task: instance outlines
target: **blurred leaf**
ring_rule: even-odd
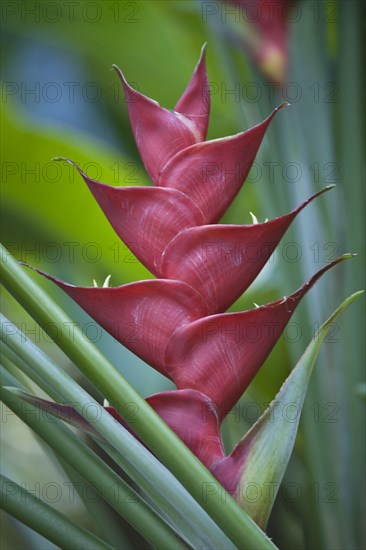
[[[108,549],[113,550],[111,546],[92,533],[74,523],[68,518],[16,483],[1,474],[1,504],[4,510],[34,529],[51,541],[63,548],[77,549],[81,550],[87,548],[91,550],[97,550]]]
[[[8,138],[3,145],[3,188],[2,195],[3,225],[2,232],[4,240],[16,256],[34,265],[54,264],[55,271],[83,273],[83,280],[90,285],[94,277],[100,279],[112,272],[115,283],[121,283],[140,278],[150,278],[151,274],[137,261],[115,234],[78,173],[66,163],[52,162],[51,158],[60,153],[78,161],[94,177],[106,183],[124,185],[149,184],[137,165],[119,157],[118,153],[82,135],[71,134],[44,127],[33,127],[17,116],[10,105],[4,114],[2,124]]]

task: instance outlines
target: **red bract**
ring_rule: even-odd
[[[297,14],[291,15],[291,9],[297,8],[295,3],[288,0],[279,0],[275,2],[270,2],[266,0],[222,0],[222,9],[225,20],[231,20],[235,18],[235,22],[246,23],[247,32],[241,32],[240,36],[251,55],[261,71],[274,82],[283,82],[285,78],[288,64],[288,42],[289,34],[288,23],[296,21]]]
[[[201,56],[189,85],[181,98],[178,102],[173,112],[161,107],[157,102],[143,95],[129,86],[123,74],[118,67],[114,66],[122,82],[132,128],[139,151],[146,168],[154,183],[158,185],[159,175],[166,163],[177,153],[189,146],[202,141],[206,138],[210,105],[209,89],[205,64],[205,53],[203,47]]]
[[[271,351],[302,298],[322,274],[342,259],[328,264],[291,295],[249,311],[230,313],[223,313],[248,287],[258,275],[291,223],[304,207],[330,187],[323,189],[289,213],[266,223],[251,225],[212,225],[226,210],[239,190],[252,164],[265,132],[277,109],[263,123],[235,136],[204,142],[208,126],[209,98],[204,56],[203,52],[188,87],[172,112],[132,89],[118,69],[124,88],[135,139],[145,165],[156,187],[111,187],[91,179],[75,165],[117,233],[157,279],[137,282],[114,288],[76,287],[46,274],[116,339],[176,384],[177,390],[153,395],[146,400],[229,491],[243,476],[245,450],[239,445],[229,457],[225,456],[220,434],[220,423],[241,396]],[[123,422],[115,410],[108,408],[109,412]]]

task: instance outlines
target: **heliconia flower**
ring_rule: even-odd
[[[102,288],[74,286],[48,274],[37,270],[55,283],[116,339],[147,363],[174,382],[177,389],[152,395],[146,399],[150,405],[230,492],[234,484],[241,483],[247,467],[247,439],[242,441],[229,457],[225,456],[219,425],[247,388],[278,340],[296,308],[306,293],[325,272],[348,256],[343,256],[324,267],[291,295],[249,311],[224,313],[255,279],[298,214],[314,199],[332,187],[321,190],[287,214],[269,221],[247,225],[214,225],[228,208],[246,177],[268,126],[278,108],[264,122],[238,135],[205,142],[209,110],[204,50],[190,83],[173,111],[168,111],[130,87],[118,69],[124,88],[134,136],[147,170],[155,183],[154,187],[112,187],[91,179],[76,165],[67,159],[60,159],[74,164],[118,235],[157,279],[141,281],[111,288],[105,283]],[[94,430],[69,407],[53,403],[50,410],[92,434]],[[105,407],[122,425],[128,426],[114,409]],[[38,406],[45,408],[48,403],[38,399]]]
[[[246,23],[245,31],[238,33],[249,53],[253,58],[259,69],[263,72],[266,77],[275,82],[281,83],[285,80],[288,62],[288,40],[289,36],[288,23],[290,21],[289,12],[294,3],[289,0],[280,0],[274,3],[266,0],[222,0],[224,14],[226,9],[230,9],[230,14],[226,13],[226,19],[233,19],[232,9],[236,9],[236,13],[241,19],[240,24]],[[226,4],[229,8],[224,8]]]

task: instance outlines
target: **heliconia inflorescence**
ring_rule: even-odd
[[[291,223],[304,207],[330,187],[323,189],[288,214],[264,223],[249,225],[216,224],[232,202],[246,178],[269,124],[282,105],[260,124],[244,132],[228,137],[206,141],[210,103],[204,48],[192,79],[172,112],[130,87],[120,70],[115,67],[124,88],[133,133],[144,164],[155,186],[112,187],[91,179],[75,165],[116,232],[138,258],[157,278],[114,287],[76,287],[44,273],[60,287],[105,329],[130,350],[175,383],[177,389],[152,395],[146,400],[229,492],[235,495],[237,486],[245,482],[247,443],[241,441],[229,456],[225,455],[220,433],[220,424],[241,396],[273,348],[300,301],[322,274],[343,258],[328,264],[291,295],[249,311],[224,313],[256,278]],[[108,407],[109,412],[123,422],[116,411]]]
[[[288,49],[289,33],[289,24],[296,22],[299,13],[295,2],[288,0],[278,0],[272,3],[265,0],[223,0],[213,10],[211,5],[207,4],[204,10],[204,17],[208,19],[214,15],[221,14],[221,21],[239,24],[230,26],[230,30],[237,30],[237,36],[252,58],[256,66],[268,79],[277,84],[284,83],[287,71],[289,53]],[[245,22],[251,27],[246,33],[244,27]]]

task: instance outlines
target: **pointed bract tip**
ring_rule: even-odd
[[[112,64],[111,70],[114,70],[117,74],[124,85],[128,86],[130,89],[130,87],[122,71],[116,64]]]
[[[358,255],[358,253],[346,253],[335,259],[334,263],[339,262],[350,259]]]
[[[297,292],[295,292],[295,296],[298,292],[302,292],[307,289],[311,288],[320,277],[329,270],[336,266],[338,264],[353,257],[351,253],[347,253],[340,256],[326,265],[316,273],[307,281],[303,284]]]
[[[78,165],[78,164],[73,161],[72,160],[65,157],[55,157],[51,158],[51,161],[55,161],[58,162],[63,161],[71,165],[76,168],[81,175],[83,177],[87,177],[87,176],[83,171]]]
[[[203,60],[202,59],[205,55],[206,54],[207,42],[204,42],[204,43],[201,48],[200,57],[199,61]]]
[[[126,78],[121,70],[117,65],[113,64],[112,69],[116,72],[122,83],[124,90],[125,94],[129,93],[136,98],[130,101],[132,102],[137,101],[139,97],[139,99],[143,101],[147,101],[147,102],[156,106],[160,108],[160,104],[155,100],[143,94],[129,84]]]
[[[334,260],[330,262],[318,271],[309,279],[297,290],[290,295],[283,298],[283,302],[290,300],[301,298],[305,295],[306,292],[311,289],[314,285],[326,272],[345,260],[352,258],[352,254],[347,253],[340,256]],[[262,306],[264,308],[271,307],[274,303],[278,303],[278,301]]]
[[[330,185],[322,189],[310,197],[299,205],[289,214],[290,216],[297,215],[314,200],[334,187],[334,185]]]
[[[284,108],[289,107],[292,105],[288,102],[284,102],[280,104],[275,110],[275,112],[276,112]]]
[[[51,161],[57,161],[55,162],[61,161],[68,160],[63,157],[53,157],[52,156]]]
[[[74,286],[67,283],[65,283],[56,277],[53,276],[49,274],[44,271],[33,266],[22,260],[20,260],[19,263],[24,266],[39,274],[56,283],[56,284],[60,282],[66,285],[67,286]],[[94,287],[89,287],[92,288]]]
[[[87,178],[88,177],[84,171],[80,168],[78,164],[73,161],[72,160],[65,157],[55,157],[50,160],[57,161],[64,161],[76,168],[77,170],[83,178]]]
[[[205,64],[206,60],[206,50],[207,42],[206,42],[202,45],[199,58],[196,67],[195,71],[196,70],[200,67],[201,64]]]
[[[36,268],[29,264],[25,261],[21,260],[18,261],[19,264],[24,266],[38,273],[44,274],[44,273]]]
[[[53,161],[59,162],[60,161],[64,161],[75,166],[78,166],[73,161],[65,157],[54,157],[50,159]]]
[[[112,65],[110,70],[114,70],[118,72],[122,72],[118,66],[119,65],[113,64]]]
[[[290,106],[291,104],[287,102],[283,102],[274,109],[273,110],[267,117],[263,122],[263,123],[267,122],[267,124],[271,121],[278,112],[286,107]]]

